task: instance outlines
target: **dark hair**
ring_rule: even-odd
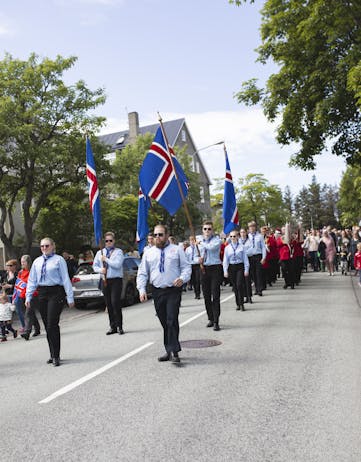
[[[167,236],[168,234],[168,227],[166,225],[162,224],[156,224],[154,228],[158,227],[162,227],[164,230],[164,232]]]

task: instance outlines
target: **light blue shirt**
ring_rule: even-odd
[[[189,245],[191,246],[187,247],[185,251],[186,257],[189,263],[193,264],[191,265],[198,264],[199,264],[199,257],[197,249],[195,245]]]
[[[36,258],[31,268],[26,290],[26,302],[30,302],[33,294],[37,287],[46,286],[54,286],[58,285],[63,286],[67,297],[67,301],[69,304],[74,302],[73,291],[71,282],[69,276],[66,262],[62,256],[55,254],[47,259],[45,277],[41,278],[41,274],[44,261],[43,256]]]
[[[247,254],[248,257],[250,255],[249,251],[250,253],[251,242],[248,237],[244,240],[241,238],[240,237],[239,242],[243,247],[244,249]]]
[[[155,287],[160,288],[173,287],[173,283],[177,278],[181,278],[184,284],[190,280],[192,270],[191,265],[186,258],[185,252],[176,245],[170,244],[164,248],[164,272],[160,272],[161,249],[155,246],[147,250],[147,251],[143,256],[141,263],[138,269],[137,280],[137,289],[141,295],[146,293],[146,285],[148,281]]]
[[[220,254],[221,240],[218,236],[213,236],[209,239],[205,240],[205,239],[201,240],[199,247],[201,255],[204,259],[203,264],[205,266],[209,266],[214,265],[221,264]]]
[[[244,272],[248,273],[249,269],[249,262],[246,250],[239,242],[235,245],[231,244],[233,243],[228,244],[225,248],[223,262],[223,269],[224,273],[228,273],[229,264],[237,264],[244,263]]]
[[[123,251],[118,248],[114,248],[110,255],[110,257],[106,259],[107,267],[107,273],[106,275],[107,279],[118,278],[123,278],[123,264],[124,258]],[[96,273],[100,273],[103,267],[103,263],[101,259],[101,255],[106,256],[106,248],[98,251],[94,259],[93,268]]]
[[[249,233],[248,236],[250,242],[250,246],[247,252],[248,256],[252,256],[260,254],[262,255],[262,259],[265,259],[266,257],[267,252],[263,236],[258,232],[254,234]]]

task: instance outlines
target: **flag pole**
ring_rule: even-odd
[[[182,200],[183,205],[188,223],[192,234],[195,238],[195,231],[186,201],[180,182],[176,169],[175,169],[171,153],[170,152],[168,139],[163,125],[162,118],[158,111],[158,118],[164,139],[166,144],[167,150],[172,168],[174,173]],[[196,242],[196,247],[199,258],[201,255],[197,244]],[[201,262],[200,267],[204,274],[204,267]]]

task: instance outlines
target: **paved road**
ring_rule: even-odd
[[[0,345],[0,367],[1,419],[0,460],[13,461],[23,458],[30,461],[171,461],[344,462],[359,462],[361,458],[361,311],[355,292],[361,290],[350,277],[328,277],[325,273],[303,274],[303,283],[294,290],[283,290],[281,281],[269,289],[245,313],[236,311],[230,288],[222,290],[221,332],[207,329],[202,301],[195,301],[190,293],[184,297],[181,310],[181,340],[209,339],[220,340],[221,345],[209,348],[183,349],[181,367],[166,363],[158,363],[156,357],[163,352],[160,328],[151,302],[127,308],[124,315],[126,335],[105,336],[107,325],[105,313],[93,311],[66,313],[62,327],[62,347],[63,365],[58,368],[44,364],[48,354],[44,335],[26,342],[19,338]],[[89,379],[74,388],[64,388],[85,377]],[[52,394],[60,390],[63,394],[57,397]],[[101,374],[101,367],[109,365]]]

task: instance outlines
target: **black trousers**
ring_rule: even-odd
[[[216,323],[220,322],[219,321],[220,313],[220,288],[223,278],[223,270],[222,265],[211,265],[207,266],[204,266],[205,272],[201,274],[201,280],[202,290],[205,302],[205,305],[209,321]]]
[[[105,287],[103,287],[103,293],[104,295],[108,313],[110,328],[114,330],[118,328],[122,329],[123,325],[123,321],[121,304],[122,282],[122,278],[108,278],[107,283]]]
[[[61,313],[66,301],[65,292],[63,286],[39,286],[38,304],[38,308],[46,330],[50,354],[51,358],[59,358],[60,354],[60,331],[59,322]]]
[[[255,285],[255,288],[256,294],[261,293],[262,293],[262,264],[261,266],[262,255],[260,254],[256,254],[258,255],[249,256],[250,270],[250,275]]]
[[[152,293],[155,307],[156,313],[163,328],[163,336],[164,346],[167,353],[177,353],[182,350],[179,341],[179,323],[178,319],[181,300],[182,288],[173,287],[165,288],[157,288],[153,287]]]
[[[243,262],[238,264],[230,264],[228,268],[228,272],[230,280],[231,280],[234,293],[235,293],[236,305],[240,306],[244,304],[244,297],[247,292],[246,289],[246,283],[244,273],[244,266]]]
[[[192,264],[191,284],[192,284],[194,291],[195,296],[198,297],[200,296],[200,284],[201,279],[200,270],[200,265],[198,264]]]
[[[302,270],[303,266],[303,256],[297,256],[292,259],[293,263],[293,267],[294,277],[295,283],[299,283],[301,279]]]
[[[288,260],[281,260],[282,275],[283,275],[285,281],[285,285],[292,287],[294,287],[295,280],[294,279],[294,272],[292,260]]]
[[[33,326],[36,333],[40,333],[40,325],[36,315],[36,310],[38,307],[38,297],[33,297],[30,303],[30,308],[26,308],[24,319],[25,317],[25,322],[24,333],[26,333],[30,334]],[[23,304],[25,300],[22,299]]]

